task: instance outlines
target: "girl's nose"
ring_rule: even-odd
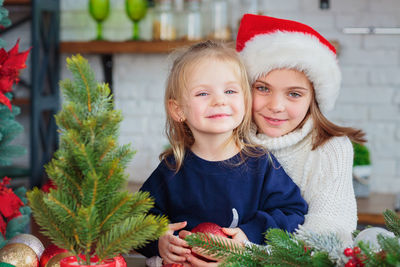
[[[275,113],[276,113],[284,111],[284,104],[282,100],[279,96],[271,96],[268,103],[268,109]]]
[[[225,105],[226,103],[226,98],[225,94],[215,94],[213,98],[213,105],[219,106],[220,105]]]

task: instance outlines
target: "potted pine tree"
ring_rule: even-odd
[[[127,176],[123,171],[133,155],[129,145],[119,146],[117,141],[119,128],[122,117],[121,112],[113,109],[112,97],[107,84],[97,84],[93,73],[86,59],[78,55],[67,59],[67,65],[73,76],[73,80],[66,79],[60,83],[65,101],[61,110],[55,117],[60,130],[60,145],[52,160],[46,167],[46,172],[57,187],[46,193],[36,188],[28,193],[28,199],[35,219],[45,235],[49,237],[54,244],[69,251],[74,255],[72,260],[67,258],[61,261],[62,266],[71,265],[89,265],[116,266],[113,257],[144,245],[149,241],[157,239],[167,228],[168,220],[164,217],[153,216],[147,213],[154,203],[147,193],[139,192],[134,194],[122,189],[126,188]]]
[[[369,180],[371,173],[371,165],[370,154],[369,150],[365,145],[356,143],[353,142],[354,153],[353,170],[353,181],[354,189],[356,197],[365,197],[369,196]]]

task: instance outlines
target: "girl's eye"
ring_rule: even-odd
[[[196,94],[196,96],[207,96],[208,94],[204,92],[203,92]]]
[[[229,89],[224,92],[227,94],[232,94],[236,93],[236,91],[232,89]]]
[[[297,98],[301,97],[301,94],[300,94],[296,92],[290,92],[289,95],[291,97]]]
[[[263,92],[267,92],[270,90],[266,87],[261,85],[257,85],[253,87],[258,91]]]

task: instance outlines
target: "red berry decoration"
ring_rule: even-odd
[[[350,257],[354,255],[354,252],[352,248],[346,248],[344,251],[344,255],[348,257]]]
[[[361,249],[359,247],[355,246],[353,249],[354,254],[358,255],[359,254],[361,253]]]
[[[356,267],[357,265],[351,258],[345,265],[345,267]]]

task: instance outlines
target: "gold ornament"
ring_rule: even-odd
[[[69,252],[63,252],[65,253],[61,253],[57,254],[50,259],[45,266],[46,267],[60,267],[60,261],[64,258],[66,257],[73,256],[73,254]]]
[[[0,262],[5,262],[13,265],[19,267],[39,267],[39,261],[37,256],[34,250],[27,245],[20,243],[15,243],[13,244],[8,244],[0,250]]]
[[[45,248],[44,247],[42,243],[38,238],[33,235],[29,234],[20,234],[16,236],[9,240],[8,244],[19,243],[24,244],[28,246],[34,250],[39,260]]]

